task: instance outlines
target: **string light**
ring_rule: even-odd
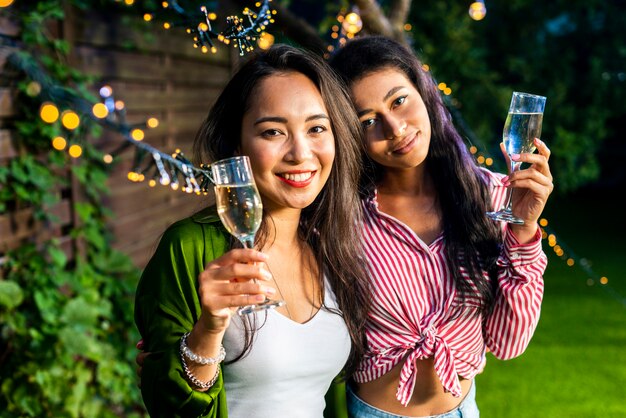
[[[552,249],[556,256],[564,260],[567,266],[572,267],[576,266],[582,269],[587,275],[586,285],[592,286],[599,282],[602,289],[626,307],[626,297],[622,295],[615,289],[609,285],[609,279],[605,276],[598,275],[591,267],[591,263],[585,258],[580,258],[562,241],[558,239],[556,234],[548,226],[548,220],[542,217],[539,221],[541,228],[542,238],[548,240],[548,245]]]
[[[324,55],[324,58],[329,58],[331,52],[338,48],[342,47],[347,41],[347,39],[353,38],[361,31],[363,24],[358,8],[354,7],[348,14],[344,8],[337,14],[336,19],[339,24],[336,24],[331,27],[330,37],[334,43],[327,46],[327,51]]]
[[[273,15],[276,15],[276,10],[272,10],[269,6],[270,0],[266,0],[256,3],[257,11],[246,8],[242,11],[243,17],[235,16],[226,17],[226,28],[221,32],[214,31],[210,22],[217,19],[216,13],[208,11],[205,6],[200,7],[199,12],[195,10],[191,12],[182,7],[177,0],[161,2],[164,12],[171,11],[178,15],[175,24],[169,20],[162,23],[165,30],[171,29],[174,25],[186,27],[186,32],[193,37],[194,47],[199,49],[203,53],[216,53],[217,49],[212,40],[217,40],[228,46],[233,40],[233,46],[239,49],[240,56],[254,49],[254,44],[266,30],[267,25],[274,22]],[[152,21],[157,17],[153,14],[144,14],[143,19],[147,21]]]
[[[0,8],[4,8],[10,6],[13,2],[15,0],[0,0]]]

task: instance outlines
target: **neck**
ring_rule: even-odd
[[[403,169],[387,168],[382,179],[377,185],[378,193],[387,194],[411,196],[417,196],[434,193],[434,186],[431,178],[426,169],[424,163],[418,166],[410,169]]]
[[[280,210],[271,210],[267,212],[267,238],[262,250],[267,252],[271,248],[276,249],[287,248],[293,248],[293,246],[299,245],[298,234],[298,229],[300,221],[301,210],[286,209]]]

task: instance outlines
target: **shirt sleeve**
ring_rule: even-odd
[[[216,228],[186,220],[173,225],[165,232],[153,256],[145,268],[138,285],[135,300],[135,321],[144,341],[146,351],[150,353],[143,364],[141,380],[141,389],[144,402],[151,417],[226,417],[226,402],[221,373],[214,385],[206,392],[195,391],[187,382],[180,358],[179,347],[181,335],[191,330],[201,313],[197,290],[197,278],[206,263],[226,250],[227,241]]]
[[[543,276],[547,263],[547,258],[541,248],[541,231],[539,227],[537,233],[531,242],[521,245],[509,228],[505,225],[503,251],[497,262],[498,268],[498,289],[494,308],[490,315],[486,318],[484,326],[486,346],[498,359],[508,359],[516,357],[523,353],[530,341],[538,323],[544,287]]]

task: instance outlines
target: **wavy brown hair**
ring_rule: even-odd
[[[359,235],[353,232],[362,219],[357,185],[361,174],[360,158],[362,145],[360,124],[346,88],[336,75],[322,59],[310,53],[287,45],[275,45],[267,51],[255,55],[240,68],[221,93],[198,132],[194,144],[194,155],[201,160],[210,162],[234,156],[241,145],[241,138],[233,128],[241,127],[243,116],[250,107],[250,100],[261,80],[272,75],[296,72],[305,75],[317,86],[329,115],[335,142],[335,160],[329,179],[313,203],[302,211],[298,236],[312,248],[320,270],[326,274],[335,295],[352,340],[352,350],[344,371],[348,377],[355,369],[366,345],[364,331],[368,308],[369,290]],[[265,213],[258,239],[262,240],[273,223]],[[238,358],[242,357],[250,348],[253,339],[247,339],[244,351]],[[320,290],[324,288],[320,274]],[[251,330],[255,330],[254,324],[249,324]]]
[[[421,96],[427,108],[431,125],[431,141],[426,161],[427,167],[434,181],[442,211],[444,233],[446,245],[446,255],[458,294],[463,302],[469,296],[479,296],[481,305],[479,312],[490,312],[493,306],[497,284],[496,262],[502,243],[501,233],[496,223],[487,218],[486,212],[492,209],[487,180],[468,151],[462,138],[454,126],[450,115],[431,75],[422,69],[422,64],[412,51],[397,42],[382,36],[368,36],[350,41],[331,58],[331,65],[348,86],[367,75],[382,69],[391,68],[399,70],[410,80]],[[380,179],[385,168],[364,155],[364,174],[360,181],[360,192],[365,196],[371,195],[375,183]],[[483,270],[488,272],[489,280],[483,280]],[[466,270],[469,281],[461,273],[462,268]]]

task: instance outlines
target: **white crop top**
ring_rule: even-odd
[[[348,359],[351,346],[349,334],[342,316],[322,308],[308,322],[301,324],[293,321],[273,310],[256,313],[257,328],[252,347],[246,357],[223,367],[229,418],[288,418],[322,418],[325,405],[324,396],[333,380],[340,372]],[[223,344],[227,352],[226,361],[231,360],[242,351],[244,341],[242,319],[234,315],[224,337]],[[325,279],[325,307],[337,309],[336,299]]]

